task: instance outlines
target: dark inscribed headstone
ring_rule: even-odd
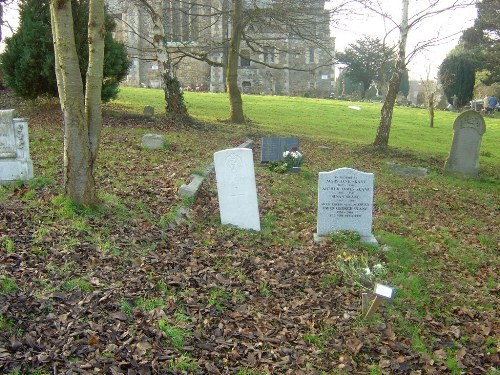
[[[477,177],[479,170],[479,162],[480,146],[483,135],[486,129],[484,120],[481,114],[471,109],[460,114],[456,119],[453,125],[454,132],[452,144],[449,156],[444,167],[444,173],[461,177]]]
[[[284,161],[283,152],[292,150],[294,148],[299,149],[299,139],[295,137],[263,137],[261,140],[261,163],[264,163],[272,161]]]

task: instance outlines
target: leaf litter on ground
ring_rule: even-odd
[[[385,174],[383,157],[349,145],[330,143],[337,156],[315,151],[315,142],[300,139],[307,161],[300,176],[274,174],[256,164],[261,216],[269,219],[262,234],[219,226],[215,182],[212,176],[202,187],[187,223],[173,227],[159,225],[180,200],[176,191],[194,169],[208,165],[215,150],[239,145],[246,134],[242,130],[229,134],[224,126],[201,129],[176,128],[174,124],[150,123],[139,117],[106,117],[98,175],[99,192],[104,193],[103,208],[94,212],[67,211],[60,194],[61,167],[44,176],[42,154],[50,154],[61,165],[60,148],[44,141],[62,138],[59,110],[54,108],[29,114],[33,158],[37,172],[48,179],[37,187],[19,186],[8,188],[0,208],[0,238],[13,241],[14,251],[0,250],[0,276],[15,282],[16,288],[0,294],[0,370],[5,373],[43,369],[48,373],[68,372],[126,374],[173,373],[243,374],[248,373],[294,374],[351,373],[492,373],[499,366],[498,297],[498,203],[491,189],[463,191],[461,185],[444,186],[441,177],[405,180]],[[388,281],[401,291],[394,304],[385,305],[373,321],[363,322],[360,313],[361,286],[342,277],[337,256],[347,249],[343,243],[314,244],[311,237],[315,229],[315,178],[317,172],[345,165],[377,173],[373,229],[389,242],[405,239],[395,250],[372,250],[361,247],[346,247],[354,254],[388,265]],[[152,130],[166,133],[172,147],[158,152],[144,153],[139,146],[141,134]]]

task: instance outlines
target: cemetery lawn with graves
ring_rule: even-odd
[[[304,98],[243,96],[247,125],[228,124],[227,98],[224,94],[184,93],[188,108],[195,121],[181,125],[163,116],[162,90],[123,88],[118,99],[104,106],[104,125],[96,175],[101,205],[93,209],[76,206],[64,198],[62,186],[62,118],[57,100],[22,102],[2,91],[0,108],[16,108],[20,116],[27,118],[35,179],[0,187],[0,373],[8,374],[284,374],[500,374],[499,343],[500,147],[500,118],[487,118],[481,146],[479,179],[465,180],[443,175],[443,166],[450,149],[456,113],[436,112],[435,127],[429,129],[425,109],[395,107],[388,150],[372,149],[381,103],[358,103]],[[195,199],[179,197],[178,189],[213,161],[213,152],[238,146],[247,139],[254,140],[254,161],[261,227],[260,233],[220,225],[215,177],[209,175]],[[381,246],[362,245],[354,233],[338,232],[319,245],[312,240],[316,228],[318,172],[347,167],[374,174],[373,232]],[[260,163],[260,137],[297,136],[306,161],[298,173],[276,173]],[[372,300],[375,282],[396,288],[393,300],[384,302],[371,320],[362,319],[360,294],[367,292]],[[429,169],[426,177],[403,177],[392,173],[386,162]],[[167,144],[160,150],[142,150],[141,137],[149,132],[166,136]],[[157,117],[148,118],[141,114],[145,105],[153,105]],[[360,111],[347,108],[352,103],[361,106]]]

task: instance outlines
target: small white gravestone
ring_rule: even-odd
[[[145,149],[160,149],[164,147],[166,143],[166,139],[165,136],[158,134],[145,134],[142,139],[142,147]]]
[[[234,225],[240,228],[260,231],[260,222],[257,198],[254,167],[252,150],[243,148],[232,148],[214,153],[214,160],[217,184],[219,206],[221,219],[222,224]]]
[[[28,125],[26,120],[21,118],[14,118],[15,110],[0,110],[0,183],[11,182],[17,180],[21,180],[25,181],[33,178],[33,167],[29,152],[29,148]]]
[[[372,173],[367,173],[349,168],[342,168],[329,172],[319,172],[318,199],[317,232],[314,240],[319,241],[323,237],[333,232],[344,230],[354,231],[360,234],[362,242],[370,243],[375,245],[379,244],[372,233],[373,186],[374,181],[374,177]]]
[[[455,120],[453,126],[454,132],[452,144],[449,156],[444,167],[445,173],[462,177],[477,177],[479,170],[479,162],[480,146],[482,137],[486,130],[484,119],[477,111],[470,110],[462,113]]]

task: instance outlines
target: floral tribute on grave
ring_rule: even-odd
[[[283,152],[283,161],[275,161],[269,162],[268,167],[271,171],[278,173],[298,173],[304,161],[304,155],[299,151],[297,147],[294,147],[291,149]]]

